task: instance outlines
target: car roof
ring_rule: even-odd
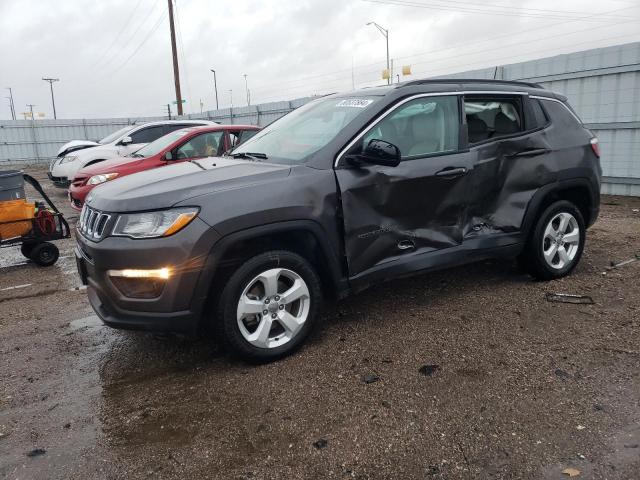
[[[242,124],[224,125],[217,124],[215,125],[198,126],[190,127],[186,127],[175,131],[192,132],[222,131],[231,130],[260,130],[261,127],[253,125],[240,125]]]
[[[165,125],[173,125],[177,124],[182,125],[218,125],[218,123],[210,120],[198,120],[186,119],[184,120],[169,120],[146,122],[142,123],[133,125],[136,127],[148,126]]]
[[[440,79],[422,79],[409,81],[396,84],[362,88],[355,91],[334,94],[331,96],[340,97],[367,96],[383,96],[401,93],[404,89],[413,93],[417,91],[428,93],[433,91],[434,93],[448,91],[461,92],[486,91],[490,92],[494,91],[499,92],[523,92],[554,97],[559,96],[545,89],[540,85],[532,82],[502,80],[484,79],[438,78]]]

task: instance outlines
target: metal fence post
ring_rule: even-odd
[[[87,130],[86,119],[83,119],[82,121],[84,137],[85,137],[85,140],[89,140]]]
[[[256,125],[261,126],[261,111],[258,105],[256,105],[256,112],[257,114]]]
[[[31,120],[32,139],[33,139],[35,158],[36,162],[39,163],[40,161],[39,149],[38,148],[36,132],[35,120],[33,117]]]

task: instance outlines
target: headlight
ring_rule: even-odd
[[[77,156],[66,156],[61,159],[59,164],[62,164],[74,161],[77,159]]]
[[[95,175],[89,178],[87,182],[88,185],[97,185],[111,180],[115,178],[120,174],[116,173],[108,173],[106,174],[101,174]]]
[[[160,211],[126,214],[120,215],[114,228],[112,235],[117,236],[126,236],[134,238],[143,238],[166,237],[178,232],[188,225],[197,215],[199,209],[192,207]]]

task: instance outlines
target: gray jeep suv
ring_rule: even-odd
[[[127,176],[97,187],[90,195],[78,223],[76,258],[92,307],[107,325],[121,328],[192,333],[210,326],[240,357],[263,362],[283,356],[299,346],[319,322],[319,310],[326,295],[338,298],[394,277],[497,257],[514,257],[536,279],[554,279],[571,273],[582,255],[586,230],[598,216],[601,172],[597,140],[581,122],[564,97],[528,83],[467,80],[428,80],[320,97],[276,121],[232,152],[232,157],[195,160]]]

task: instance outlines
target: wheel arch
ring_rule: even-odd
[[[207,297],[207,303],[212,307],[211,302],[215,302],[215,294],[233,269],[255,255],[271,250],[285,249],[301,255],[311,263],[318,272],[325,292],[340,297],[348,292],[348,283],[337,254],[330,245],[328,238],[321,226],[312,220],[295,220],[259,226],[239,231],[223,236],[213,247],[208,257],[199,286],[202,290],[202,295]]]
[[[566,180],[546,185],[538,190],[530,201],[523,220],[522,231],[527,238],[539,215],[552,203],[559,200],[567,200],[573,203],[580,211],[584,219],[585,225],[589,226],[593,224],[597,218],[599,205],[599,192],[595,191],[589,179],[585,178],[575,178],[577,179]]]

